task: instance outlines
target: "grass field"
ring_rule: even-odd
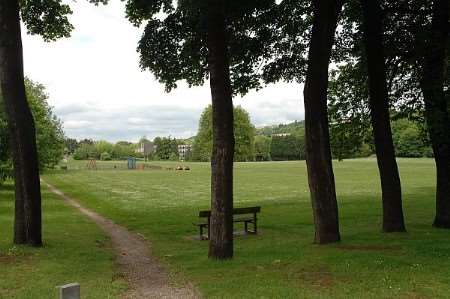
[[[340,213],[342,240],[340,244],[324,246],[312,244],[314,231],[304,162],[235,163],[235,206],[261,205],[262,209],[259,221],[260,232],[258,236],[239,237],[235,239],[235,257],[232,261],[216,262],[207,259],[207,242],[193,239],[198,230],[191,223],[197,221],[198,211],[209,207],[210,185],[210,165],[201,163],[186,163],[192,171],[165,170],[180,164],[156,162],[151,164],[163,166],[163,170],[114,170],[115,162],[98,163],[103,170],[83,170],[86,162],[70,162],[68,171],[54,171],[43,175],[44,179],[80,201],[84,205],[145,236],[152,241],[154,253],[169,267],[174,281],[190,280],[207,298],[448,298],[450,291],[450,244],[449,231],[431,228],[434,212],[434,183],[435,177],[433,161],[429,159],[399,159],[403,190],[405,211],[408,234],[384,234],[380,232],[381,208],[379,182],[375,159],[359,159],[334,163]],[[106,257],[111,253],[88,240],[100,238],[96,229],[86,230],[85,226],[91,225],[81,216],[73,215],[69,208],[64,208],[78,223],[67,228],[87,239],[84,248],[67,246],[75,259],[83,260],[81,250],[97,249],[99,256]],[[57,239],[61,242],[76,242],[50,233],[67,220],[59,214],[62,210],[46,209],[48,226],[45,237],[50,244]],[[113,275],[112,265],[100,260],[101,274],[93,275],[99,279]],[[36,271],[47,272],[51,279],[57,275],[49,268],[41,269],[37,266]],[[57,205],[52,196],[45,192],[46,204]],[[0,277],[0,290],[4,287],[2,273]],[[7,264],[8,271],[17,272]],[[47,255],[44,247],[39,254]],[[2,238],[0,248],[5,248]],[[90,277],[82,277],[88,282]]]
[[[45,188],[42,190],[44,219],[43,224],[44,229],[45,243],[43,248],[28,248],[21,246],[12,246],[13,186],[10,182],[0,187],[0,225],[1,229],[0,240],[0,299],[41,299],[58,298],[58,292],[56,286],[73,282],[79,282],[82,286],[82,292],[83,298],[116,298],[126,286],[116,273],[113,253],[110,247],[110,242],[96,226],[85,218],[80,216],[77,212],[63,203],[60,198],[48,192]]]

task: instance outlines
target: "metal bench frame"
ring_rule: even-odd
[[[244,223],[244,228],[245,234],[257,234],[257,213],[261,212],[261,207],[247,207],[243,208],[234,208],[233,211],[233,223],[242,222]],[[199,211],[199,218],[207,218],[207,222],[193,223],[199,227],[199,234],[200,240],[209,240],[210,238],[211,211],[209,210]],[[249,223],[253,225],[253,230],[249,230]],[[204,229],[207,228],[207,236],[204,235]],[[247,215],[249,216],[234,217],[236,215]]]

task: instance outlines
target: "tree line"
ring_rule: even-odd
[[[199,127],[197,135],[187,139],[178,139],[170,137],[156,137],[152,142],[144,136],[136,143],[125,141],[120,141],[113,143],[102,140],[97,141],[90,139],[77,140],[70,138],[65,139],[65,151],[76,160],[96,159],[105,161],[114,160],[123,160],[129,157],[144,158],[151,160],[162,160],[179,161],[178,145],[192,145],[192,149],[185,155],[185,161],[206,162],[211,161],[212,143],[211,105],[203,111],[199,121]],[[241,106],[234,107],[234,133],[236,142],[234,160],[236,162],[305,160],[306,156],[305,145],[305,129],[303,121],[296,121],[291,123],[255,128],[251,122],[249,114]],[[341,160],[355,158],[368,157],[376,153],[373,141],[370,137],[372,133],[369,125],[363,128],[347,122],[330,124],[330,144],[333,159]],[[391,119],[392,133],[396,157],[433,157],[433,154],[426,129],[421,123],[404,117]],[[142,143],[153,143],[153,152],[146,154],[137,150]],[[56,155],[53,164],[59,160],[62,155]],[[38,152],[40,147],[38,143]]]
[[[248,113],[240,106],[234,108],[234,133],[236,142],[235,149],[234,161],[238,162],[255,161],[274,161],[305,160],[306,156],[305,145],[305,125],[303,121],[296,121],[289,123],[255,128],[251,122]],[[333,122],[330,116],[330,145],[333,158],[339,160],[354,158],[368,157],[375,154],[375,145],[371,137],[372,133],[370,125],[363,126],[356,125],[352,122]],[[391,120],[392,128],[392,134],[396,157],[434,157],[426,129],[421,122],[403,116],[397,117],[393,116]],[[202,114],[199,123],[199,129],[197,135],[191,138],[193,142],[193,148],[187,160],[194,161],[211,161],[212,139],[211,107],[207,107]],[[333,111],[333,104],[329,103],[329,110]]]
[[[127,0],[126,15],[132,24],[146,27],[138,44],[141,69],[152,71],[168,92],[177,87],[177,81],[184,80],[190,85],[202,85],[208,78],[211,91],[212,154],[211,159],[211,237],[209,241],[209,256],[214,259],[225,259],[233,257],[233,166],[235,147],[233,96],[280,80],[304,82],[305,126],[305,152],[315,228],[315,242],[321,244],[336,242],[341,239],[331,151],[330,124],[339,124],[348,130],[369,125],[378,164],[382,194],[382,228],[384,232],[406,232],[403,212],[401,184],[397,166],[390,114],[393,109],[412,117],[421,118],[429,136],[436,165],[436,214],[433,225],[440,228],[450,228],[450,157],[448,49],[450,4],[448,0],[414,0],[402,1],[380,0],[257,0],[243,1],[233,0],[175,1],[169,0],[149,1]],[[20,16],[30,32],[40,34],[47,40],[68,36],[72,28],[67,18],[71,8],[55,0],[21,2],[13,0],[0,2],[0,81],[13,147],[16,188],[16,210],[24,210],[23,217],[16,221],[16,242],[41,245],[40,198],[36,144],[33,119],[26,101],[20,31]],[[333,109],[329,109],[329,101],[335,104]]]
[[[78,141],[72,138],[67,138],[65,142],[68,153],[76,160],[83,160],[92,159],[105,161],[114,160],[124,160],[130,157],[152,160],[169,160],[176,161],[179,159],[178,146],[191,141],[182,139],[178,139],[170,137],[155,137],[153,141],[151,141],[144,136],[136,143],[125,141],[119,141],[114,143],[103,140],[99,140],[85,139]],[[140,148],[145,144],[151,144],[151,149],[147,152]]]

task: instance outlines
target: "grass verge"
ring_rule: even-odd
[[[73,282],[81,283],[82,298],[118,298],[125,287],[125,283],[116,273],[114,262],[114,255],[110,246],[110,241],[95,225],[72,208],[68,206],[58,197],[42,187],[43,205],[43,233],[45,245],[41,248],[32,248],[12,245],[14,191],[12,182],[8,182],[0,188],[0,226],[2,230],[0,237],[0,298],[37,299],[58,298],[57,286]]]

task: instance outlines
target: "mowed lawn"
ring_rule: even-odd
[[[56,171],[45,174],[44,179],[80,201],[84,205],[145,236],[152,242],[154,254],[170,268],[174,283],[190,280],[207,298],[448,298],[450,291],[450,231],[431,228],[434,212],[434,187],[435,175],[433,159],[399,159],[408,234],[384,234],[380,232],[381,209],[379,181],[375,159],[358,159],[334,163],[339,205],[342,239],[341,244],[322,246],[312,244],[314,231],[304,162],[235,163],[235,207],[259,205],[263,208],[259,218],[260,235],[256,236],[240,237],[235,238],[235,259],[225,262],[210,261],[207,257],[208,242],[193,239],[198,230],[191,223],[197,221],[198,210],[209,208],[210,194],[210,172],[208,163],[182,163],[191,167],[190,171],[166,170],[181,164],[156,162],[150,164],[163,166],[163,170],[124,170],[114,169],[120,162],[97,163],[102,170],[84,170],[86,162],[70,163],[68,171]],[[94,259],[89,254],[83,255],[76,251],[99,247],[88,241],[85,247],[68,249],[75,259]],[[88,230],[82,226],[90,225],[83,217],[71,214],[80,222],[73,230],[83,230],[85,235],[94,234],[95,228]],[[56,208],[43,210],[52,218],[63,212]],[[53,226],[66,225],[67,219],[60,217],[52,220]],[[47,227],[45,237],[51,242],[52,237]],[[108,267],[101,275],[114,275]],[[47,268],[48,276],[56,275],[52,269]],[[70,237],[59,236],[66,243]],[[44,248],[40,254],[47,255]],[[69,246],[62,243],[58,246]]]
[[[12,241],[14,192],[12,183],[8,182],[0,187],[0,299],[41,299],[59,298],[57,286],[78,281],[82,287],[81,291],[83,298],[116,298],[126,287],[125,283],[118,274],[114,262],[114,254],[111,248],[109,239],[92,223],[72,208],[64,204],[59,197],[50,193],[46,188],[42,188],[44,217],[43,221],[44,247],[40,248],[30,248],[23,246],[13,246]]]
[[[152,241],[155,254],[170,267],[175,282],[186,279],[194,283],[206,297],[247,298],[428,298],[448,297],[450,293],[450,235],[448,231],[431,228],[434,208],[434,183],[435,177],[433,161],[429,159],[411,159],[399,160],[403,189],[408,234],[380,234],[381,204],[376,162],[373,158],[334,162],[343,241],[339,245],[320,246],[312,244],[313,229],[305,162],[235,163],[235,207],[261,205],[260,236],[236,237],[234,261],[216,262],[207,259],[207,242],[194,240],[197,230],[191,223],[197,220],[198,211],[209,207],[210,185],[210,172],[208,163],[186,163],[192,171],[165,170],[181,163],[151,163],[163,166],[163,170],[114,170],[113,165],[119,166],[119,162],[99,163],[99,167],[110,169],[93,171],[83,170],[85,162],[79,162],[68,167],[81,169],[44,175],[45,179],[81,201],[84,205],[145,236]]]

